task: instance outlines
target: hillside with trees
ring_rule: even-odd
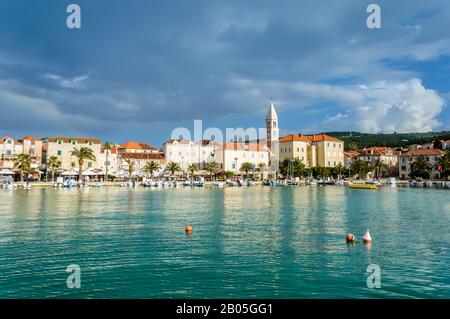
[[[361,149],[367,147],[377,146],[396,147],[406,147],[412,144],[424,144],[439,140],[450,140],[450,131],[419,133],[402,133],[380,134],[372,134],[353,131],[349,131],[345,132],[327,132],[326,134],[337,138],[344,141],[346,150],[357,149]]]

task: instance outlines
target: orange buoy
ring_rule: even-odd
[[[186,233],[191,233],[193,229],[193,227],[189,224],[188,224],[185,229]]]
[[[363,241],[364,243],[368,243],[372,242],[372,238],[370,234],[369,229],[367,229],[367,230],[363,237]]]
[[[346,235],[346,242],[348,243],[352,243],[356,242],[356,237],[352,234],[350,233]]]

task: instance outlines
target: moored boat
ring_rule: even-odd
[[[350,183],[352,184],[348,184],[348,187],[354,189],[365,189],[374,190],[378,188],[376,185],[372,184],[356,184]]]

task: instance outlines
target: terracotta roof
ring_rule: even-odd
[[[130,141],[117,147],[119,149],[137,149],[152,150],[156,150],[158,149],[151,145],[145,143],[137,142]]]
[[[113,146],[110,150],[110,154],[116,154],[117,152],[117,146]],[[103,147],[101,147],[100,153],[105,153],[105,148]]]
[[[357,157],[360,156],[360,153],[356,151],[347,151],[349,152],[344,152],[344,156],[348,157],[349,158]]]
[[[162,154],[158,153],[120,153],[119,157],[126,159],[135,159],[154,160],[164,160],[164,156]]]
[[[2,143],[4,143],[7,139],[11,139],[11,137],[7,136],[5,136],[1,138],[0,141]]]
[[[23,137],[22,140],[38,141],[40,141],[40,139],[33,136],[25,136],[27,137]]]
[[[185,138],[181,139],[170,139],[164,142],[164,144],[170,144],[176,141],[177,142],[180,144],[189,144],[191,141],[187,139],[183,139]]]
[[[321,134],[315,134],[311,136],[309,136],[312,141],[331,141],[342,142],[342,141],[336,138],[323,133],[319,133]]]
[[[445,152],[441,150],[437,149],[418,149],[414,150],[411,150],[399,156],[404,157],[424,156],[441,156],[445,154]]]
[[[79,144],[87,144],[90,142],[94,144],[101,144],[101,143],[100,139],[94,138],[74,137],[48,137],[43,139],[47,141],[47,142],[51,142],[54,143],[58,141],[62,141],[64,143],[70,143],[75,140]]]
[[[312,140],[308,137],[304,135],[298,134],[300,135],[289,134],[291,135],[289,135],[279,138],[279,142],[297,141],[308,142]]]
[[[265,145],[254,143],[250,143],[232,142],[228,142],[223,144],[223,149],[226,150],[230,150],[249,151],[268,151]]]
[[[362,155],[367,156],[376,155],[374,156],[389,155],[393,154],[393,152],[391,148],[387,147],[370,147],[362,150]],[[390,153],[392,154],[387,154]]]
[[[319,133],[321,134],[305,135],[300,134],[296,135],[293,134],[285,136],[279,139],[279,142],[294,141],[302,141],[306,142],[310,141],[314,142],[315,141],[331,141],[342,142],[342,141],[338,139],[323,133]]]

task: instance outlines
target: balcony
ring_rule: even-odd
[[[14,154],[3,154],[2,156],[1,154],[1,159],[5,161],[10,160],[14,160],[16,159],[16,155]]]

